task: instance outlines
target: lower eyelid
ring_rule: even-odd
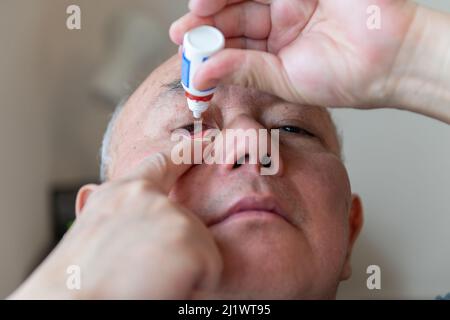
[[[288,133],[298,134],[302,134],[301,133],[314,135],[313,133],[308,130],[296,125],[285,125],[274,128]],[[291,128],[296,130],[300,132],[294,132],[286,130],[285,129],[287,128]]]
[[[301,129],[299,133],[299,134],[303,134],[311,137],[316,137],[316,135],[311,132],[304,129]]]

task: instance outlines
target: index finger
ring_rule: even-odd
[[[142,179],[148,181],[153,188],[167,195],[178,179],[192,167],[193,167],[193,161],[180,163],[176,163],[172,160],[171,156],[172,148],[155,153],[144,159],[124,180],[133,180]],[[194,140],[190,139],[183,139],[180,143],[175,146],[175,148],[181,148],[181,150],[186,150],[192,154],[194,153],[195,145]]]
[[[230,4],[246,1],[247,0],[189,0],[189,8],[191,12],[199,16],[203,17],[212,15],[218,12],[226,6]]]
[[[252,1],[264,4],[271,4],[273,0],[190,0],[189,4],[189,8],[191,12],[199,16],[204,17],[213,15],[217,13],[225,7],[231,4],[247,1]]]
[[[203,25],[211,25],[221,30],[225,37],[229,39],[244,37],[250,40],[267,40],[271,31],[271,22],[270,7],[266,5],[252,1],[248,1],[242,3],[228,6],[216,14],[206,17],[201,17],[191,12],[180,18],[171,25],[169,32],[172,41],[178,45],[182,44],[185,33],[196,27]],[[243,18],[244,17],[252,17],[251,19]]]

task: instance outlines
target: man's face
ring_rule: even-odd
[[[208,111],[204,114],[203,123],[204,129],[280,129],[279,145],[280,169],[275,176],[262,176],[256,164],[244,164],[238,167],[231,164],[195,165],[177,183],[169,195],[171,199],[189,209],[205,222],[216,240],[224,260],[224,271],[221,284],[216,292],[198,292],[198,298],[334,298],[338,283],[350,275],[349,258],[352,245],[360,226],[360,214],[352,215],[352,195],[346,170],[339,156],[339,145],[333,124],[326,110],[318,107],[307,107],[288,103],[257,91],[233,86],[220,86]],[[166,85],[179,78],[180,70],[179,58],[174,57],[152,74],[134,94],[127,103],[115,127],[111,149],[111,155],[114,159],[109,171],[109,178],[113,180],[121,177],[150,154],[175,146],[176,142],[171,140],[171,135],[181,128],[191,129],[193,121],[192,114],[187,107],[183,91],[171,89]],[[215,218],[226,212],[241,200],[255,200],[277,205],[285,213],[286,219],[271,214],[249,214],[230,218],[219,223],[213,223]]]

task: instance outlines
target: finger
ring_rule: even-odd
[[[231,38],[226,40],[226,48],[239,49],[244,49],[262,51],[267,51],[268,47],[267,46],[267,41],[265,40],[256,40],[248,38],[242,37],[238,37],[240,38]]]
[[[245,1],[247,0],[190,0],[189,4],[189,8],[191,12],[199,16],[207,16],[214,15],[228,5]],[[254,2],[265,4],[271,4],[272,0],[254,0]]]
[[[190,0],[189,3],[189,7],[190,11],[199,16],[209,16],[214,14],[218,12],[222,9],[227,5],[244,1],[246,0]]]
[[[167,195],[175,183],[192,165],[190,164],[175,164],[166,153],[158,152],[145,159],[139,166],[136,171],[125,180],[131,180],[142,179],[148,181],[153,188]]]
[[[172,147],[171,149],[156,153],[143,160],[124,180],[130,180],[143,179],[149,182],[152,187],[165,194],[168,194],[178,179],[193,166],[193,161],[179,162],[175,163],[171,157]],[[193,139],[184,139],[175,147],[190,153],[190,157],[186,159],[194,159],[195,144]]]
[[[205,18],[207,17],[200,17],[195,15],[191,13],[188,13],[173,23],[170,28],[169,33],[171,39],[175,44],[179,45],[183,45],[183,38],[185,33],[194,28],[203,25],[207,25],[214,26],[214,19],[211,17]]]
[[[217,86],[219,82],[254,88],[276,95],[285,100],[300,103],[303,101],[293,89],[285,69],[280,59],[276,56],[269,53],[251,50],[225,49],[212,57],[199,68],[194,78],[194,84],[200,90],[204,90],[211,87]]]
[[[170,29],[170,37],[176,44],[181,44],[185,33],[194,28],[201,25],[209,25],[214,26],[223,32],[226,38],[241,37],[247,37],[253,39],[264,39],[268,38],[271,28],[270,7],[262,4],[251,1],[247,1],[239,4],[229,6],[224,9],[215,15],[207,17],[201,17],[192,13],[188,13],[177,21],[173,23]]]

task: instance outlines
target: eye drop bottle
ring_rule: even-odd
[[[215,92],[217,88],[212,88],[202,91],[196,89],[193,84],[194,77],[199,67],[213,55],[225,48],[225,38],[221,31],[213,27],[204,25],[196,28],[185,34],[183,44],[182,71],[182,84],[186,93],[188,107],[192,112],[195,119],[200,119],[202,115],[208,108]]]

